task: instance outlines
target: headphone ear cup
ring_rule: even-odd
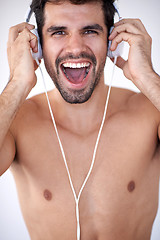
[[[113,53],[110,49],[111,43],[113,42],[109,41],[108,44],[108,48],[107,55],[109,58],[113,58],[113,54],[111,53]]]
[[[120,43],[118,45],[115,51],[111,51],[110,49],[111,43],[111,41],[109,41],[108,48],[107,56],[110,58],[113,58],[121,56],[123,52],[124,46],[124,42],[123,41]]]
[[[32,52],[33,59],[38,59],[39,60],[43,58],[42,54],[42,50],[40,42],[40,40],[37,29],[34,29],[30,31],[35,35],[36,35],[38,42],[38,51],[39,52],[35,53]]]

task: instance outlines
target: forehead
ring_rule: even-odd
[[[70,24],[73,26],[76,25],[82,25],[82,26],[87,24],[96,23],[103,25],[105,25],[104,16],[104,14],[102,8],[102,4],[99,2],[91,2],[79,5],[72,4],[69,2],[65,2],[61,4],[47,3],[46,3],[44,11],[44,19],[45,17],[44,28],[47,24],[48,27],[51,24],[61,24],[65,25]]]

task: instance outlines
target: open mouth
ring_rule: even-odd
[[[66,62],[67,63],[63,63],[61,66],[62,71],[68,80],[69,81],[74,84],[79,84],[83,82],[86,78],[90,70],[91,63],[87,62],[80,63],[76,63]]]

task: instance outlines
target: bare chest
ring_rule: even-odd
[[[124,126],[113,123],[114,129],[109,123],[103,133],[99,144],[93,169],[89,178],[82,192],[79,203],[81,229],[82,239],[106,239],[105,235],[115,240],[120,233],[124,239],[138,239],[135,233],[138,226],[140,226],[139,232],[150,226],[154,218],[157,207],[158,178],[157,161],[152,159],[155,149],[155,134],[151,130],[147,132],[142,130],[140,125],[135,126],[130,123],[127,128],[123,121]],[[51,234],[45,239],[50,239],[54,232],[55,239],[64,238],[64,232],[69,234],[65,239],[73,239],[76,234],[76,224],[75,203],[64,162],[60,150],[59,146],[54,134],[43,134],[43,127],[40,135],[37,131],[32,132],[32,137],[27,135],[21,141],[20,150],[17,156],[19,158],[21,166],[17,175],[18,189],[24,215],[30,232],[33,232],[31,225],[35,226],[34,230],[39,237],[44,232]],[[61,137],[65,152],[69,170],[75,191],[77,195],[88,173],[91,164],[97,133],[95,133],[84,139],[63,133]],[[62,225],[64,231],[60,231]],[[25,194],[22,189],[26,188]],[[126,225],[128,230],[126,231]]]

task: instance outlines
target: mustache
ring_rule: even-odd
[[[94,54],[89,54],[85,52],[80,53],[78,56],[73,55],[75,54],[70,53],[62,57],[59,57],[57,58],[55,64],[56,62],[56,67],[58,70],[58,66],[62,63],[61,62],[69,60],[73,60],[74,58],[74,60],[81,59],[89,59],[92,63],[92,64],[96,66],[97,62],[96,58]]]

